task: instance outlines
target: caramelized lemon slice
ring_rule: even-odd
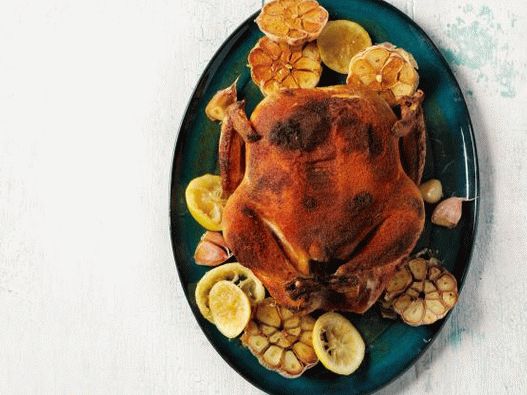
[[[337,20],[328,22],[318,38],[317,42],[322,60],[330,69],[342,74],[347,74],[352,57],[372,44],[371,38],[365,29],[357,23],[347,20]]]
[[[329,370],[335,373],[343,375],[348,375],[354,372],[360,365],[364,358],[365,350],[365,343],[357,330],[347,319],[338,313],[328,312],[319,317],[315,323],[313,330],[313,346],[316,354],[324,366]]]
[[[222,196],[221,177],[216,175],[206,174],[192,180],[187,187],[185,194],[187,206],[194,219],[202,226],[208,230],[214,231],[218,231],[222,230],[222,215],[224,203],[221,197]]]
[[[216,283],[220,281],[229,281],[241,289],[248,297],[252,304],[256,304],[265,298],[265,289],[260,281],[251,270],[236,262],[221,265],[207,272],[198,283],[195,292],[195,299],[198,307],[202,315],[209,321],[214,323],[214,319],[209,304],[209,297],[211,290]]]
[[[251,307],[249,299],[243,291],[237,286],[231,282],[223,280],[216,283],[211,289],[209,295],[209,302],[210,310],[216,326],[223,335],[229,338],[235,338],[243,331],[251,316]]]

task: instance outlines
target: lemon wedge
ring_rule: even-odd
[[[216,175],[206,174],[192,180],[187,187],[185,194],[186,202],[190,213],[197,222],[207,230],[216,231],[222,230],[222,215],[224,204],[222,197],[221,177]]]
[[[349,375],[355,371],[360,365],[364,358],[365,352],[365,344],[361,336],[355,327],[344,317],[338,313],[328,312],[319,317],[315,323],[313,330],[313,347],[318,358],[327,369],[335,373],[342,375]]]
[[[209,295],[209,307],[216,326],[223,335],[229,338],[235,338],[244,330],[251,316],[251,305],[248,297],[241,289],[230,281],[223,280],[216,283],[212,288]]]
[[[365,29],[360,25],[352,21],[346,20],[338,20],[328,22],[318,38],[317,42],[322,60],[329,68],[339,73],[344,74],[348,73],[350,61],[354,55],[372,45],[371,38]]]

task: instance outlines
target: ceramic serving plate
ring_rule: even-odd
[[[257,13],[247,19],[223,44],[207,66],[191,98],[180,128],[175,150],[172,174],[170,216],[173,251],[181,283],[191,308],[203,331],[218,353],[243,377],[264,391],[275,394],[317,393],[334,394],[368,393],[379,389],[408,369],[426,349],[437,335],[445,320],[429,326],[411,327],[400,322],[383,319],[375,307],[363,315],[346,314],[362,334],[367,346],[366,356],[360,368],[350,376],[339,376],[328,371],[320,364],[297,379],[287,379],[262,367],[249,351],[243,347],[238,339],[228,340],[199,313],[194,296],[195,286],[208,269],[197,265],[193,261],[194,250],[204,230],[193,219],[186,208],[184,192],[190,180],[206,173],[218,173],[217,150],[219,134],[219,125],[208,120],[204,113],[205,106],[216,91],[228,86],[239,76],[238,95],[246,100],[248,115],[263,96],[251,80],[247,64],[247,55],[258,39],[263,36],[253,21]],[[477,157],[474,137],[468,112],[462,93],[451,71],[435,45],[419,26],[391,5],[377,0],[323,0],[319,2],[330,12],[330,20],[349,19],[358,22],[368,31],[374,43],[388,41],[411,52],[419,64],[420,88],[427,94],[424,104],[428,136],[427,158],[424,179],[437,178],[442,181],[445,196],[479,197]],[[464,202],[462,220],[453,231],[431,225],[429,207],[427,207],[427,225],[415,250],[427,247],[437,250],[446,267],[455,275],[461,289],[469,264],[477,222],[478,201]],[[325,67],[319,86],[344,83],[346,77],[333,72]]]

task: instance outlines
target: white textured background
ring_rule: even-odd
[[[225,364],[202,335],[186,303],[174,267],[168,231],[168,198],[170,169],[177,128],[192,89],[210,57],[232,30],[259,7],[260,0],[91,0],[0,0],[0,394],[236,394],[259,393]],[[434,345],[404,376],[383,390],[382,394],[518,394],[526,392],[527,328],[527,88],[527,8],[522,0],[503,2],[488,0],[460,1],[396,0],[391,2],[418,22],[444,51],[465,93],[475,127],[481,167],[481,216],[475,254],[460,303]]]

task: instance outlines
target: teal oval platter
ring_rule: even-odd
[[[179,277],[190,306],[201,328],[215,349],[233,369],[258,388],[271,394],[361,394],[375,392],[400,375],[420,357],[435,338],[448,317],[430,326],[410,327],[401,322],[382,319],[377,309],[373,307],[364,315],[346,314],[361,333],[367,345],[365,358],[359,369],[350,376],[340,376],[332,373],[319,364],[296,379],[287,379],[262,367],[253,355],[243,347],[238,339],[228,340],[199,313],[194,296],[195,285],[208,269],[194,264],[193,253],[204,230],[194,221],[186,207],[184,194],[186,186],[193,178],[208,173],[218,174],[218,150],[219,125],[207,119],[203,110],[215,92],[229,85],[238,77],[238,96],[246,100],[246,111],[249,115],[263,96],[251,80],[246,59],[250,50],[262,35],[254,22],[256,12],[233,32],[213,57],[203,73],[191,98],[181,124],[174,153],[170,197],[170,212],[172,247]],[[427,128],[427,155],[424,179],[437,178],[442,180],[444,195],[472,198],[479,196],[478,169],[475,141],[468,110],[460,88],[441,53],[422,29],[403,13],[387,3],[376,0],[321,0],[321,4],[329,11],[330,20],[349,19],[358,22],[368,31],[374,43],[390,42],[411,52],[419,65],[420,87],[426,94],[424,105]],[[444,264],[455,276],[461,289],[469,266],[477,225],[478,199],[464,202],[462,219],[455,229],[450,230],[432,225],[430,219],[432,206],[427,206],[426,226],[415,250],[427,247],[437,252]],[[327,86],[345,82],[345,77],[325,67],[319,86]]]

